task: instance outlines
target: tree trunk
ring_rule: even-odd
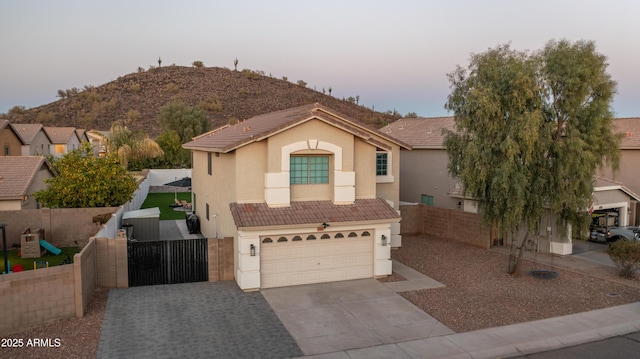
[[[518,275],[523,256],[524,256],[525,242],[529,235],[529,229],[525,234],[520,242],[519,246],[515,246],[515,234],[513,229],[512,231],[512,244],[510,253],[509,262],[508,273],[512,275]]]

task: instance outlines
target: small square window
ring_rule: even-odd
[[[429,195],[423,194],[421,196],[421,203],[424,204],[431,206],[435,205],[434,204],[434,197]]]

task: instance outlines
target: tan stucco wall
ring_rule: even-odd
[[[623,149],[621,152],[620,168],[618,172],[614,174],[610,167],[598,170],[598,175],[602,177],[614,180],[622,183],[627,187],[636,193],[640,195],[640,149]]]
[[[31,142],[30,147],[30,151],[29,155],[46,155],[50,154],[50,143],[49,139],[43,131],[39,131]]]
[[[253,203],[260,202],[264,202],[264,175],[267,165],[267,141],[260,141],[240,148],[235,151],[236,164],[235,171],[237,193],[236,197],[238,202]]]
[[[355,194],[357,199],[376,198],[376,148],[360,139],[356,138],[355,140],[354,169],[356,173],[355,179],[356,183]]]
[[[9,156],[19,156],[23,153],[21,148],[22,144],[20,140],[16,134],[7,126],[5,129],[0,132],[0,156],[5,156],[5,147],[8,146],[9,150]]]
[[[410,151],[401,151],[400,165],[401,170],[400,187],[400,200],[406,202],[420,203],[422,194],[429,195],[434,197],[434,206],[442,208],[448,208],[453,209],[457,208],[458,199],[450,197],[448,193],[455,189],[456,182],[447,172],[448,157],[444,150],[414,149]]]

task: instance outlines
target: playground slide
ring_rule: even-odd
[[[40,246],[41,246],[51,253],[55,255],[59,255],[62,251],[62,250],[52,245],[48,242],[43,239],[40,239]]]

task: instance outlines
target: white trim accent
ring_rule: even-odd
[[[334,170],[337,171],[342,171],[342,148],[334,144],[322,141],[320,141],[319,140],[317,149],[324,150],[331,152],[334,154]]]
[[[393,165],[392,156],[393,158],[392,153],[391,151],[376,151],[376,164],[375,168],[376,174],[376,183],[393,183],[394,181],[393,170],[392,163]],[[387,155],[387,163],[386,168],[387,170],[386,175],[377,175],[377,155],[383,153]]]
[[[302,150],[309,149],[308,145],[308,141],[301,141],[293,143],[283,146],[281,149],[281,172],[289,173],[290,167],[290,161],[289,156],[290,158],[291,153]]]

